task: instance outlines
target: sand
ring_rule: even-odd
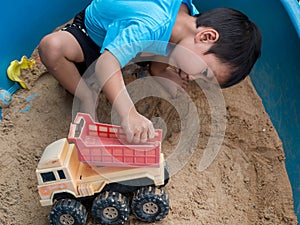
[[[162,149],[166,157],[172,156],[174,150],[181,139],[187,147],[192,139],[187,138],[191,133],[179,133],[185,126],[191,124],[191,105],[197,109],[198,120],[196,128],[201,124],[194,150],[189,152],[184,164],[173,174],[166,188],[171,200],[171,209],[169,215],[164,220],[156,224],[171,225],[198,225],[203,224],[216,225],[235,224],[239,225],[268,224],[297,224],[297,219],[294,212],[291,187],[285,167],[285,155],[279,138],[249,78],[240,84],[223,91],[225,112],[224,117],[226,124],[219,151],[215,152],[211,149],[206,148],[211,137],[211,131],[217,123],[212,123],[211,108],[205,96],[196,83],[191,83],[187,90],[187,95],[191,97],[191,102],[182,101],[180,97],[172,99],[164,92],[165,100],[154,97],[149,97],[136,103],[139,111],[150,118],[155,117],[164,119],[156,119],[156,126],[165,128],[164,139]],[[48,225],[48,215],[50,207],[40,207],[35,169],[45,147],[54,141],[67,136],[70,123],[72,119],[72,111],[73,97],[63,89],[53,77],[40,64],[27,80],[30,89],[17,91],[13,96],[13,101],[9,108],[3,109],[3,119],[0,123],[0,144],[1,148],[0,171],[0,224],[7,225]],[[103,122],[109,122],[111,106],[101,93],[98,111],[98,119]],[[199,164],[204,157],[206,149],[212,151],[213,160],[208,166],[199,171]],[[127,84],[136,80],[132,71],[128,69],[126,79]],[[175,101],[179,104],[179,110],[183,111],[182,118],[172,105]],[[145,224],[131,216],[129,224]],[[90,217],[87,225],[94,225]],[[140,78],[140,82],[147,82]]]

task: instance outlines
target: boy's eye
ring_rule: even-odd
[[[208,75],[208,68],[204,69],[201,73],[203,75],[207,77]]]

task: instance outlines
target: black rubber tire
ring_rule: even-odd
[[[49,220],[50,224],[55,225],[84,225],[86,224],[87,216],[86,208],[79,202],[73,199],[63,199],[56,201],[54,205],[53,205],[49,215]]]
[[[100,193],[95,199],[92,206],[92,216],[95,222],[107,225],[121,225],[128,221],[130,210],[127,198],[123,195],[120,193],[116,192],[106,191],[107,192]]]
[[[142,221],[147,222],[154,222],[159,221],[165,218],[168,214],[170,209],[168,196],[164,190],[149,186],[151,187],[144,187],[135,192],[133,197],[131,206],[133,213],[136,217]]]

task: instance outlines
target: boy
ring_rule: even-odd
[[[74,18],[73,24],[60,31],[48,35],[41,40],[39,47],[40,58],[49,71],[62,85],[67,90],[78,97],[81,102],[81,111],[91,113],[95,110],[96,94],[91,91],[84,82],[79,82],[83,73],[88,66],[96,60],[95,69],[95,74],[104,93],[118,113],[121,119],[121,124],[126,134],[127,141],[137,143],[143,143],[154,136],[154,129],[151,121],[138,113],[126,90],[121,71],[124,66],[138,54],[144,52],[151,52],[157,55],[163,55],[167,60],[158,62],[157,60],[152,62],[149,69],[151,75],[166,78],[171,80],[184,89],[189,80],[201,78],[210,82],[216,82],[222,87],[229,87],[244,79],[249,73],[260,54],[261,44],[261,35],[259,29],[242,13],[232,9],[222,8],[209,11],[196,16],[198,12],[190,0],[139,0],[113,0],[93,0],[86,8]],[[172,43],[175,47],[169,54],[167,43]],[[180,70],[170,70],[168,64],[174,65]],[[196,57],[200,61],[205,63],[196,63]]]

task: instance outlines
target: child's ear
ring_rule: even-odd
[[[209,28],[205,28],[201,30],[195,35],[195,42],[198,43],[202,42],[203,43],[215,43],[219,38],[219,34],[215,29]]]

